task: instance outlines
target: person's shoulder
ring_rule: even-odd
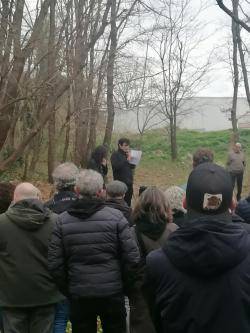
[[[162,248],[160,248],[152,251],[148,254],[146,259],[147,265],[151,266],[155,264],[166,260],[166,256]]]
[[[123,219],[123,215],[121,211],[113,207],[107,206],[109,205],[104,205],[104,207],[99,211],[98,212],[103,215],[107,217],[111,217],[112,219],[119,220]]]
[[[1,225],[6,222],[8,221],[8,219],[5,211],[4,213],[0,214],[0,225]]]

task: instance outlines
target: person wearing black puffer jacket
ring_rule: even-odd
[[[122,333],[126,331],[126,316],[124,302],[122,269],[127,272],[131,281],[136,278],[136,268],[140,261],[138,248],[130,233],[128,222],[120,211],[107,207],[101,196],[103,189],[103,177],[94,170],[82,170],[78,176],[76,183],[76,191],[80,197],[68,211],[60,215],[58,222],[54,230],[49,248],[49,269],[61,291],[70,298],[70,317],[73,333],[80,333],[84,332],[95,333],[97,316],[101,319],[103,330],[107,333]]]
[[[236,208],[235,213],[241,217],[244,221],[245,222],[250,224],[250,195],[244,199],[240,200],[237,205]]]
[[[194,169],[189,177],[186,193],[187,215],[187,220],[184,226],[171,234],[163,248],[150,253],[147,259],[147,267],[145,287],[149,301],[155,305],[161,318],[162,329],[159,333],[237,333],[250,333],[250,290],[249,286],[250,278],[250,236],[240,223],[233,223],[229,210],[233,205],[232,199],[233,189],[229,173],[224,169],[212,163],[204,163]]]

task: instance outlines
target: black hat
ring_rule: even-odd
[[[227,211],[231,204],[233,192],[233,188],[231,178],[228,172],[224,168],[217,165],[213,163],[203,163],[195,168],[191,173],[188,180],[186,192],[186,196],[187,208],[205,214],[219,214]]]

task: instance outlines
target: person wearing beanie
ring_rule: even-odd
[[[232,217],[229,211],[232,207],[233,187],[229,173],[224,168],[212,163],[203,163],[195,168],[189,176],[186,193],[187,220],[185,226],[174,232],[162,248],[152,252],[147,257],[147,263],[145,288],[148,299],[153,302],[161,318],[161,333],[219,333],[223,332],[232,333],[248,333],[250,329],[249,311],[250,305],[250,236],[241,224],[232,222]]]
[[[127,191],[127,187],[125,183],[121,182],[122,181],[114,180],[116,181],[112,181],[106,185],[106,205],[110,207],[118,210],[121,211],[129,223],[129,225],[132,225],[132,220],[131,216],[132,212],[132,208],[128,206],[128,205],[124,199],[125,195]]]

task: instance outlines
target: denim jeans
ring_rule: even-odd
[[[57,304],[56,305],[56,312],[55,316],[54,329],[53,333],[65,333],[66,331],[67,324],[69,317],[69,304],[67,300],[65,300]]]

